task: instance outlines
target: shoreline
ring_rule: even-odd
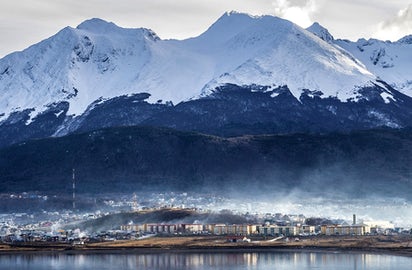
[[[290,252],[303,253],[324,253],[359,254],[386,255],[391,256],[412,257],[412,251],[393,250],[385,249],[351,249],[332,247],[328,248],[322,247],[305,247],[301,248],[277,247],[263,248],[259,247],[245,248],[219,248],[211,247],[209,248],[178,248],[174,249],[168,248],[118,248],[96,249],[74,249],[70,250],[66,249],[47,249],[25,250],[14,250],[0,251],[0,256],[21,255],[54,255],[58,254],[67,255],[100,255],[104,254],[109,255],[122,254],[129,255],[129,254],[140,255],[170,253],[184,253],[188,254],[193,253],[252,253],[256,252],[259,253],[282,252],[286,253]]]
[[[227,242],[225,237],[198,237],[154,237],[149,239],[139,240],[128,240],[108,242],[88,243],[81,246],[73,246],[68,243],[22,243],[13,245],[5,244],[0,244],[0,256],[4,255],[23,254],[92,254],[141,254],[176,253],[204,253],[275,252],[314,252],[347,253],[362,253],[412,257],[412,236],[403,241],[398,240],[391,242],[377,241],[378,237],[355,238],[347,237],[344,238],[326,237],[307,239],[297,242],[276,242],[258,241],[250,243],[243,242],[233,243]]]

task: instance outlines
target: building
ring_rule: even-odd
[[[253,225],[239,224],[233,224],[229,225],[223,224],[215,224],[210,226],[210,230],[209,232],[215,235],[247,235],[251,234],[251,231],[253,227]]]
[[[300,231],[299,227],[295,226],[282,226],[266,224],[267,225],[259,226],[258,228],[258,232],[260,235],[269,236],[294,236],[298,235]]]
[[[300,233],[304,235],[311,235],[316,234],[316,226],[307,225],[304,225],[300,226]]]
[[[358,236],[363,235],[367,235],[371,233],[371,229],[368,225],[361,223],[363,224],[356,224],[350,225],[346,223],[342,224],[326,225],[321,225],[321,234],[326,235],[356,235]]]

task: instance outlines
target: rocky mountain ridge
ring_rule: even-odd
[[[386,43],[359,41],[355,43],[337,40],[325,29],[318,24],[307,30],[274,16],[255,16],[234,12],[225,14],[200,36],[185,40],[162,40],[150,29],[126,29],[100,19],[93,19],[83,22],[76,28],[66,27],[54,36],[30,47],[22,52],[13,53],[0,60],[0,147],[31,139],[63,135],[108,127],[141,125],[162,126],[224,136],[235,136],[250,134],[346,131],[382,127],[401,128],[411,126],[412,103],[407,78],[410,53],[407,36],[398,43],[388,43],[388,49],[377,51],[376,47]],[[399,71],[400,77],[394,72],[385,75],[387,70]],[[322,34],[320,39],[309,31]],[[371,53],[374,60],[368,61]]]

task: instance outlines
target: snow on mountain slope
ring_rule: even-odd
[[[176,103],[210,93],[218,86],[227,83],[234,83],[240,85],[288,86],[293,94],[298,99],[304,90],[321,91],[324,97],[336,97],[344,101],[349,99],[356,100],[358,96],[357,88],[374,85],[375,76],[341,50],[288,21],[270,16],[255,17],[245,14],[231,12],[225,14],[203,34],[196,38],[181,41],[173,40],[161,40],[149,29],[125,29],[99,19],[87,20],[75,29],[67,27],[52,37],[28,48],[24,51],[11,54],[0,60],[0,121],[6,119],[13,112],[32,108],[31,118],[45,110],[52,104],[64,101],[70,102],[68,115],[80,115],[94,102],[124,95],[146,92],[151,94],[149,101],[154,103],[161,100]]]
[[[407,95],[412,96],[412,36],[408,36],[396,42],[384,41],[373,39],[368,40],[360,39],[356,42],[353,42],[345,40],[336,40],[335,43],[336,44],[348,51],[365,64],[369,70],[396,89]]]
[[[307,29],[307,30],[324,40],[341,48],[345,51],[349,53],[365,66],[370,71],[381,79],[389,83],[394,88],[409,96],[412,96],[412,35],[403,38],[396,42],[384,41],[373,39],[366,40],[364,39],[360,39],[356,42],[354,42],[347,40],[334,39],[327,29],[317,23],[315,23]]]
[[[0,112],[6,115],[12,111],[35,107],[52,103],[74,94],[73,89],[68,87],[68,73],[69,69],[68,64],[71,60],[71,55],[63,52],[66,48],[60,48],[62,43],[69,47],[74,47],[77,38],[69,28],[65,28],[58,33],[59,34],[27,49],[23,52],[17,52],[7,56],[0,61],[0,79],[1,87]]]
[[[377,77],[387,82],[394,88],[406,95],[412,96],[412,35],[403,38],[396,42],[384,41],[373,39],[366,40],[364,39],[359,39],[356,43],[348,40],[334,39],[327,29],[317,23],[315,23],[307,29],[307,30],[331,44],[338,46],[337,48],[350,57],[354,57],[359,64],[364,66]]]
[[[227,83],[242,85],[251,85],[278,86],[287,85],[298,100],[304,90],[321,91],[324,97],[336,97],[342,101],[350,99],[357,99],[358,95],[357,90],[362,87],[371,86],[376,78],[368,70],[340,50],[315,36],[311,33],[288,21],[270,16],[261,17],[249,17],[249,24],[243,24],[239,32],[231,36],[225,42],[225,47],[230,49],[225,53],[233,55],[249,52],[247,59],[233,70],[228,70],[218,78],[210,82],[203,91],[207,94],[219,85]],[[223,22],[234,14],[227,14],[225,18],[218,20]],[[220,29],[216,23],[214,28]],[[242,14],[239,16],[248,16]]]
[[[80,24],[76,29],[66,28],[54,36],[20,53],[15,53],[6,57],[0,61],[0,83],[2,87],[3,97],[0,102],[0,112],[4,114],[3,119],[11,112],[29,108],[35,108],[33,115],[46,109],[49,104],[65,100],[71,103],[68,114],[78,115],[84,112],[91,103],[99,99],[106,99],[118,96],[142,92],[151,92],[154,102],[160,99],[177,102],[197,94],[196,89],[200,89],[204,84],[200,83],[196,88],[197,81],[201,82],[205,72],[199,71],[198,64],[202,59],[196,55],[180,50],[166,41],[161,41],[152,31],[145,29],[125,29],[98,19],[93,19]],[[211,80],[209,77],[203,81]]]
[[[99,98],[127,94],[125,90],[136,77],[137,72],[148,60],[150,56],[149,45],[156,42],[157,38],[151,31],[144,29],[123,29],[98,19],[93,19],[83,23],[76,29],[67,27],[52,37],[28,48],[25,51],[11,54],[0,61],[0,70],[2,70],[0,79],[1,89],[3,97],[0,101],[1,112],[7,114],[13,111],[28,108],[35,108],[35,113],[43,112],[49,104],[65,100],[70,102],[70,108],[69,113],[76,114],[82,113],[90,103]]]

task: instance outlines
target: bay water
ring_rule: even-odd
[[[287,269],[357,269],[367,270],[387,269],[408,270],[412,269],[412,257],[379,254],[357,253],[327,252],[311,252],[305,251],[299,252],[287,251],[241,252],[161,252],[143,254],[136,252],[101,254],[69,254],[65,253],[45,254],[34,253],[30,254],[0,254],[0,269],[30,270],[45,269],[59,270],[78,269],[123,269],[178,270],[191,269],[211,270],[222,269],[264,270]]]

